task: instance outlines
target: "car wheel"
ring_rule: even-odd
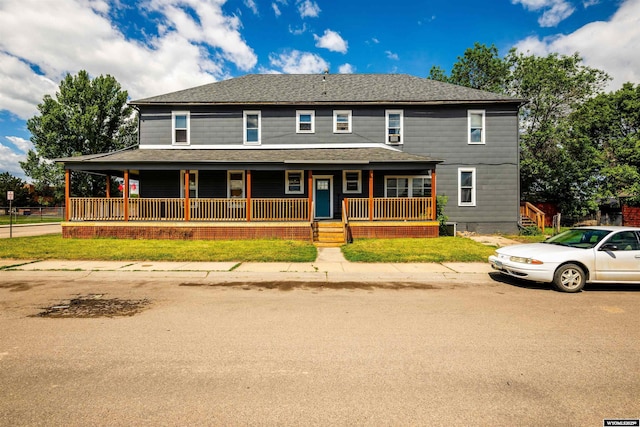
[[[586,280],[586,276],[582,268],[574,264],[565,264],[557,269],[554,275],[554,284],[557,289],[564,292],[572,292],[570,293],[578,292],[583,289]]]

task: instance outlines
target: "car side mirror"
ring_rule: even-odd
[[[607,243],[603,245],[600,248],[601,251],[618,251],[619,249],[620,248],[616,245],[612,243]]]

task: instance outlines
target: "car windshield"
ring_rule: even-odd
[[[606,236],[612,232],[610,230],[590,229],[572,229],[561,233],[548,239],[544,243],[578,248],[589,249],[595,246]]]

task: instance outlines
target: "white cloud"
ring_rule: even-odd
[[[387,50],[385,53],[386,54],[388,59],[395,60],[399,60],[399,58],[398,54]]]
[[[6,137],[14,146],[24,153],[34,148],[34,146],[32,142],[23,138],[13,136],[9,136],[7,137]]]
[[[282,13],[277,3],[273,2],[271,5],[275,15],[277,17],[281,16]]]
[[[303,23],[303,26],[299,28],[294,28],[290,26],[289,27],[289,32],[294,35],[300,35],[304,34],[307,30],[307,28],[306,23]]]
[[[322,37],[318,36],[314,34],[314,38],[316,41],[316,46],[321,48],[325,48],[329,50],[342,53],[346,53],[348,49],[348,44],[340,35],[340,34],[329,29],[326,29]]]
[[[640,27],[638,18],[640,14],[640,0],[626,0],[609,21],[592,22],[570,34],[553,36],[542,39],[530,37],[519,42],[516,47],[520,51],[542,56],[554,52],[569,55],[578,52],[582,57],[586,65],[606,71],[614,79],[609,85],[609,90],[617,90],[627,81],[640,85],[640,57],[637,52],[640,41]]]
[[[24,180],[26,179],[24,172],[18,163],[26,160],[26,154],[19,154],[17,153],[9,147],[1,143],[0,144],[0,171],[7,172],[14,176]]]
[[[321,10],[316,2],[311,0],[304,0],[302,1],[298,0],[298,10],[300,14],[301,18],[310,17],[318,17]]]
[[[143,42],[127,39],[107,17],[108,3],[101,1],[71,0],[42,1],[38,0],[3,0],[0,6],[0,101],[0,109],[7,110],[22,118],[32,115],[44,94],[53,92],[66,73],[74,73],[85,68],[91,75],[110,74],[117,78],[133,99],[185,88],[227,77],[225,70],[225,59],[246,72],[257,64],[257,56],[241,37],[241,23],[238,17],[224,15],[221,7],[225,0],[150,0],[144,4],[149,11],[159,15],[159,35]]]
[[[576,10],[567,0],[512,0],[512,4],[521,4],[528,10],[536,12],[542,10],[544,11],[538,20],[538,23],[543,27],[554,27],[567,18]]]
[[[355,71],[354,67],[350,64],[348,63],[344,63],[346,64],[341,65],[338,70],[340,74],[351,74],[355,72]]]
[[[297,50],[292,50],[278,55],[276,54],[271,54],[269,58],[272,66],[278,68],[283,72],[289,74],[312,74],[321,73],[329,68],[329,64],[318,55],[307,52],[301,52]]]
[[[255,2],[255,0],[244,0],[244,2],[245,6],[251,10],[255,15],[258,15],[259,13],[258,8]]]

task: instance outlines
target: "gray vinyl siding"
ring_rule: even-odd
[[[443,160],[436,168],[437,194],[449,196],[446,211],[450,221],[458,223],[458,229],[479,232],[516,231],[519,213],[518,120],[516,104],[466,106],[393,106],[393,110],[403,110],[403,144],[395,147],[406,152]],[[140,145],[171,145],[171,112],[190,110],[190,147],[224,145],[243,146],[243,110],[261,111],[261,146],[288,144],[296,145],[380,143],[385,142],[385,106],[298,106],[226,107],[141,107],[140,124]],[[252,197],[308,197],[307,177],[305,173],[305,195],[285,195],[284,190],[284,172],[270,174],[253,171]],[[476,168],[476,207],[458,206],[458,168]],[[468,113],[469,109],[486,111],[485,124],[485,144],[468,144]],[[199,180],[199,197],[226,197],[226,173],[210,179],[202,171]],[[158,176],[159,186],[146,184],[140,189],[142,197],[179,197],[178,177],[169,185],[166,176]],[[296,110],[315,111],[315,134],[296,134]],[[352,110],[352,133],[333,133],[333,110]],[[342,173],[326,172],[334,177],[334,213],[340,214],[342,198]],[[384,178],[377,171],[374,183],[376,197],[384,197]],[[368,194],[366,168],[362,174],[363,197]],[[384,172],[384,175],[408,175],[404,173]],[[225,185],[212,184],[220,180],[221,175]],[[324,172],[313,170],[314,175],[320,175]]]
[[[485,144],[468,144],[468,127],[467,108],[448,108],[430,112],[422,110],[405,111],[405,143],[403,149],[411,153],[430,156],[444,160],[437,168],[437,193],[449,196],[445,211],[451,222],[458,222],[458,230],[479,232],[516,231],[519,214],[518,121],[516,108],[472,107],[473,110],[484,109],[486,113],[485,122]],[[458,168],[475,168],[476,176],[476,206],[458,206]]]

